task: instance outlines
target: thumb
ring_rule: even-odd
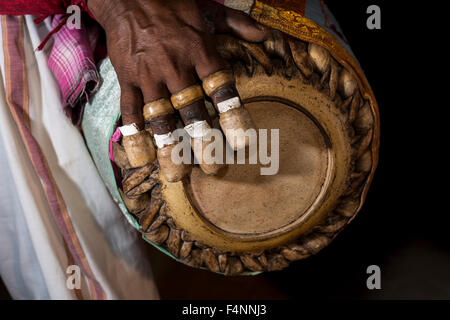
[[[232,9],[210,0],[205,1],[201,1],[203,9],[205,10],[205,19],[207,20],[211,19],[215,26],[215,33],[230,33],[243,40],[251,42],[263,42],[267,37],[270,29],[258,23],[243,12],[238,10]]]
[[[217,26],[217,30],[224,29],[226,33],[227,31],[242,39],[251,42],[260,42],[264,41],[267,37],[269,32],[268,28],[260,24],[254,20],[249,16],[243,12],[229,8],[225,8],[225,12],[224,19],[218,22],[222,24]]]

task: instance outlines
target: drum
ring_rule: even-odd
[[[293,261],[304,259],[319,252],[352,220],[363,204],[377,163],[379,126],[377,106],[369,86],[353,57],[344,47],[337,51],[338,42],[322,35],[316,40],[313,32],[306,35],[300,31],[306,24],[320,29],[309,20],[298,18],[285,20],[282,9],[276,10],[261,3],[253,9],[252,15],[261,22],[276,28],[264,43],[248,43],[227,34],[217,37],[217,46],[221,55],[231,63],[238,91],[257,128],[267,129],[269,142],[277,131],[277,173],[273,175],[261,175],[261,168],[267,168],[267,163],[246,164],[230,164],[216,176],[207,175],[196,165],[182,182],[168,183],[161,174],[157,162],[140,168],[131,168],[119,139],[114,139],[113,133],[118,121],[118,84],[109,61],[103,63],[101,69],[102,77],[113,81],[106,81],[92,103],[87,106],[83,126],[88,144],[106,184],[131,223],[141,232],[144,239],[175,259],[190,266],[228,275],[252,274],[283,269]],[[101,117],[104,123],[93,123],[93,117]],[[217,122],[217,116],[211,108],[210,113]],[[114,160],[106,165],[108,154]],[[269,146],[268,154],[276,150]]]

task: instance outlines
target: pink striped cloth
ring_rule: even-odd
[[[64,111],[71,121],[76,125],[80,125],[84,109],[84,104],[89,100],[89,96],[97,90],[99,85],[99,75],[94,60],[94,52],[99,35],[99,30],[97,24],[88,23],[84,19],[80,29],[70,29],[65,22],[67,15],[59,14],[52,17],[51,24],[52,28],[56,28],[63,23],[62,27],[54,36],[54,43],[48,61],[48,65],[55,77],[60,87],[63,101]]]

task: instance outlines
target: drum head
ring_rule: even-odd
[[[258,129],[279,130],[278,173],[274,175],[261,175],[261,168],[268,165],[256,164],[249,164],[247,151],[247,164],[237,164],[237,159],[225,169],[223,173],[217,176],[206,176],[199,167],[193,169],[187,186],[190,199],[200,216],[213,228],[230,236],[252,239],[269,237],[280,233],[301,222],[303,217],[320,203],[329,185],[327,178],[332,168],[329,139],[322,127],[305,109],[286,101],[278,101],[269,97],[245,103]],[[268,154],[272,152],[269,143]],[[267,141],[272,141],[269,133]]]

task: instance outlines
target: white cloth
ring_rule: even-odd
[[[51,171],[66,204],[73,224],[94,275],[106,293],[107,299],[158,299],[158,294],[143,241],[125,219],[117,206],[112,200],[98,173],[80,133],[65,117],[62,110],[59,88],[47,65],[47,52],[33,51],[50,30],[48,21],[36,27],[31,16],[26,16],[25,38],[26,64],[30,96],[30,116],[32,132],[46,157]],[[75,292],[66,286],[68,260],[62,237],[55,223],[39,179],[29,159],[17,128],[7,106],[5,94],[5,71],[3,50],[0,50],[0,68],[1,72],[0,93],[0,274],[13,299],[77,299]],[[90,298],[87,282],[82,280],[81,292],[84,298]]]

